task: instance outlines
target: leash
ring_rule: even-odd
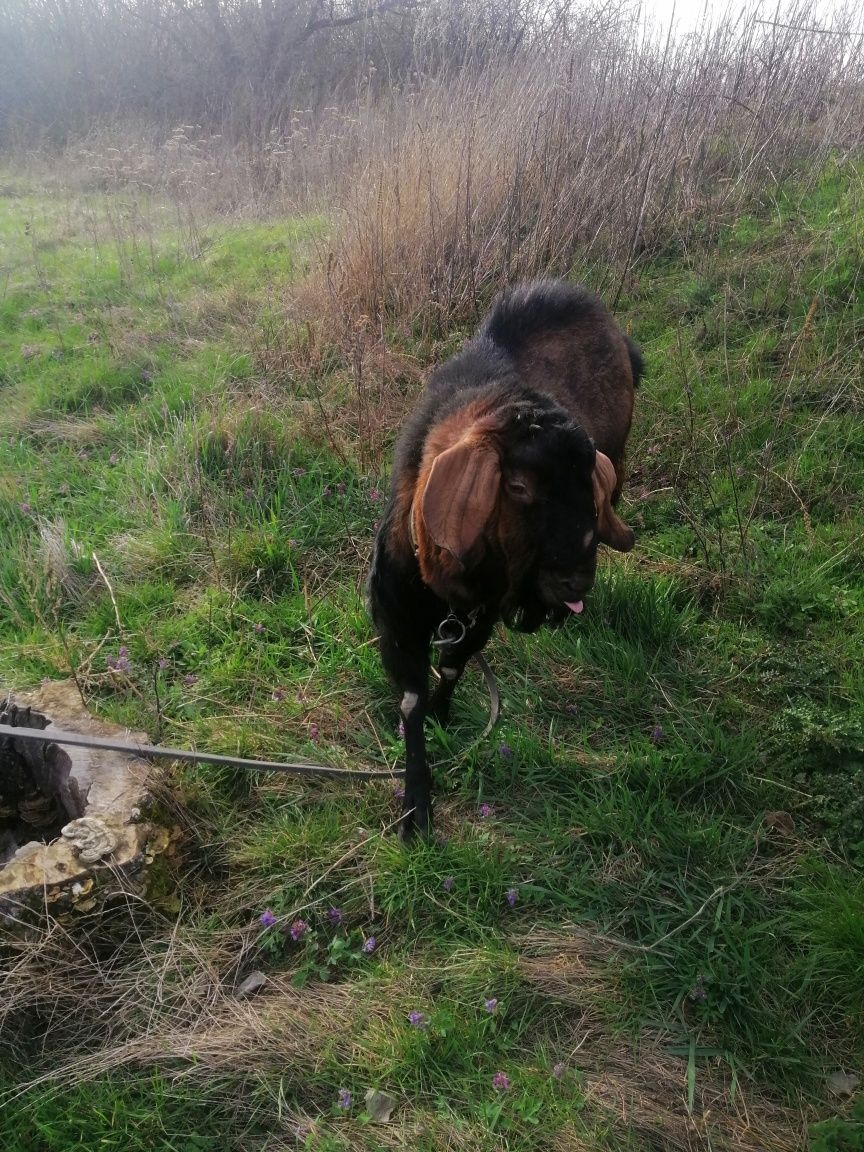
[[[158,758],[239,767],[252,771],[270,771],[301,775],[339,777],[359,779],[392,779],[405,774],[403,770],[386,771],[376,770],[342,769],[303,762],[274,762],[123,741],[57,730],[52,727],[43,730],[0,724],[0,736],[37,741],[42,743],[73,746],[135,754],[145,758]]]
[[[477,653],[472,658],[482,673],[490,699],[490,712],[487,725],[479,738],[480,742],[489,736],[497,724],[500,714],[500,696],[496,679],[492,670],[482,653]]]
[[[302,776],[365,780],[391,780],[404,776],[404,770],[343,769],[306,762],[280,762],[165,747],[86,735],[52,728],[39,729],[0,723],[0,738],[4,737],[31,740],[42,743],[74,746],[134,754],[146,758],[155,758],[238,767],[251,771],[277,772]],[[494,675],[483,657],[478,655],[473,658],[483,674],[490,697],[490,718],[480,739],[485,739],[495,727],[500,713],[500,698]]]

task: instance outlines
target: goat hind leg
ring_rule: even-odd
[[[429,703],[428,712],[430,716],[443,726],[447,724],[453,695],[468,661],[486,645],[494,626],[494,617],[480,617],[457,644],[448,645],[442,648],[438,668],[440,679]]]
[[[442,656],[438,669],[440,678],[429,703],[429,716],[444,727],[448,723],[452,699],[456,687],[464,672],[465,662],[457,662],[453,657]]]

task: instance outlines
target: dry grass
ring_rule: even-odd
[[[31,1054],[42,1045],[45,1061],[33,1060],[29,1077],[17,1084],[9,1100],[34,1089],[57,1094],[124,1069],[150,1069],[191,1084],[227,1081],[235,1094],[241,1083],[279,1083],[279,1126],[289,1141],[311,1125],[322,1138],[334,1123],[351,1148],[398,1148],[421,1133],[435,1132],[436,1146],[470,1150],[486,1146],[487,1132],[425,1111],[423,1099],[399,1098],[396,1123],[376,1129],[373,1142],[368,1129],[326,1118],[331,1099],[313,1088],[322,1063],[337,1061],[348,1077],[374,1083],[390,1040],[404,1025],[405,1004],[431,1004],[443,987],[476,990],[488,980],[489,954],[483,947],[454,949],[444,964],[419,950],[410,969],[380,970],[375,983],[308,984],[298,991],[289,972],[269,972],[264,987],[247,999],[235,991],[255,964],[255,931],[202,929],[189,909],[174,922],[162,918],[129,887],[121,916],[65,926],[53,920],[25,941],[10,942],[0,984],[0,1033],[26,1035]],[[616,993],[622,959],[610,942],[576,925],[555,929],[538,927],[511,936],[509,954],[499,954],[497,978],[518,977],[517,1000],[526,1006],[540,997],[559,1015],[558,1046],[587,1103],[583,1118],[626,1139],[638,1136],[646,1148],[792,1152],[805,1147],[807,1111],[773,1103],[735,1078],[722,1058],[701,1058],[688,1101],[688,1060],[667,1050],[670,1040],[647,1030],[634,1042],[609,1030],[605,1014]],[[560,1152],[584,1152],[594,1145],[569,1124],[537,1143]],[[282,1106],[283,1093],[303,1105]],[[63,1048],[69,1055],[58,1063],[54,1054]]]
[[[689,38],[662,44],[637,31],[625,12],[607,11],[586,20],[555,52],[431,81],[382,121],[366,165],[344,181],[338,203],[344,216],[319,284],[315,310],[346,326],[409,318],[435,333],[473,319],[502,283],[538,275],[575,273],[593,282],[614,303],[645,252],[686,248],[693,232],[735,212],[795,171],[818,170],[828,153],[853,149],[862,139],[861,75],[864,43],[860,37],[812,36],[796,29],[812,25],[812,12],[806,1],[788,10],[789,28],[764,25],[753,7]],[[853,16],[840,14],[837,29],[854,30]]]
[[[255,355],[261,375],[267,380],[267,391],[283,398],[314,437],[315,430],[339,457],[355,457],[363,473],[378,473],[383,456],[420,385],[423,372],[415,354],[399,347],[361,320],[351,321],[336,299],[315,319],[318,284],[314,281],[301,283],[286,305],[290,314],[307,319],[260,343]]]
[[[694,1152],[698,1149],[734,1149],[738,1152],[758,1152],[769,1147],[781,1152],[806,1148],[806,1116],[795,1108],[780,1106],[746,1085],[737,1082],[723,1058],[701,1058],[694,1084],[692,1106],[688,1100],[688,1058],[670,1053],[668,1038],[645,1031],[636,1043],[610,1033],[604,1019],[605,1008],[613,997],[622,958],[609,942],[575,925],[560,931],[534,930],[521,940],[520,973],[543,994],[579,1010],[577,1016],[569,1017],[569,1037],[562,1040],[562,1050],[569,1049],[568,1065],[579,1072],[587,1101],[624,1129],[639,1134],[646,1146]],[[564,1129],[556,1138],[555,1152],[581,1152],[586,1146],[581,1137]]]
[[[72,929],[55,922],[26,941],[10,944],[14,956],[3,969],[1,1028],[29,1030],[32,1041],[43,1029],[49,1055],[65,1047],[70,1057],[17,1088],[21,1092],[41,1083],[68,1087],[127,1066],[185,1067],[191,1075],[235,1070],[241,1052],[251,1073],[290,1069],[297,1077],[309,1072],[323,1046],[342,1045],[344,1058],[350,1056],[352,1031],[344,1023],[361,1010],[366,1019],[373,1010],[351,985],[322,985],[297,991],[286,974],[268,976],[266,992],[253,1000],[238,998],[234,990],[239,981],[238,956],[244,955],[244,932],[202,935],[190,922],[156,925],[157,916],[131,891],[127,891],[125,914],[116,921],[128,935],[126,941],[108,940],[106,925],[88,925],[86,918]],[[86,1019],[81,1018],[76,1009],[86,1003]],[[134,953],[122,947],[135,943]]]
[[[611,1044],[608,1037],[593,1047],[590,1038],[573,1061],[582,1070],[588,1102],[622,1121],[649,1146],[686,1150],[727,1149],[737,1152],[762,1152],[767,1148],[781,1152],[796,1152],[807,1147],[807,1112],[774,1104],[756,1091],[732,1083],[732,1078],[720,1059],[700,1062],[692,1109],[688,1107],[687,1060],[664,1051],[663,1039],[655,1040],[644,1036],[638,1048]]]
[[[778,1106],[752,1089],[735,1081],[727,1064],[720,1058],[700,1059],[691,1108],[688,1102],[688,1059],[668,1052],[669,1040],[646,1030],[636,1043],[610,1033],[602,1015],[614,994],[622,958],[608,941],[574,925],[557,931],[536,929],[520,940],[519,973],[543,994],[579,1010],[578,1016],[569,1017],[569,1039],[563,1039],[562,1050],[569,1049],[568,1065],[578,1070],[588,1103],[645,1140],[645,1146],[687,1150],[718,1148],[757,1152],[768,1147],[783,1152],[806,1148],[806,1117],[795,1108]],[[587,1147],[580,1136],[565,1130],[558,1134],[554,1148],[560,1152],[580,1152]]]
[[[636,30],[624,10],[596,12],[549,49],[434,78],[377,104],[376,114],[345,118],[344,168],[322,193],[335,224],[309,276],[295,289],[287,307],[287,335],[269,346],[267,364],[278,378],[312,389],[331,447],[370,468],[381,467],[390,434],[417,393],[418,371],[398,350],[410,344],[426,362],[443,358],[457,335],[473,326],[501,285],[524,278],[560,274],[587,281],[612,304],[637,285],[643,261],[711,243],[718,227],[767,199],[792,174],[806,183],[830,155],[851,156],[862,141],[864,37],[855,34],[861,17],[840,11],[832,35],[809,34],[815,18],[807,0],[789,8],[781,28],[762,22],[756,5],[682,40],[661,43]]]
[[[518,970],[522,978],[535,987],[541,994],[561,1003],[584,1010],[586,1018],[594,1015],[595,1004],[614,998],[617,973],[613,948],[593,934],[576,925],[558,932],[536,928],[514,943],[520,950]]]

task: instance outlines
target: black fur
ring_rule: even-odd
[[[538,334],[561,329],[594,316],[604,315],[607,311],[599,298],[585,288],[560,281],[549,280],[515,287],[499,297],[480,329],[480,334],[511,355],[516,355],[529,340]]]
[[[608,416],[608,396],[617,390],[626,398],[626,424],[612,438],[623,447],[629,428],[633,386],[642,373],[642,358],[636,346],[618,330],[601,301],[585,289],[559,282],[547,281],[515,288],[499,299],[476,335],[457,356],[433,372],[415,410],[407,420],[395,449],[392,490],[377,536],[368,586],[369,608],[379,636],[382,663],[402,695],[406,748],[406,783],[401,835],[431,829],[431,782],[422,727],[427,714],[445,723],[454,689],[468,660],[485,645],[497,621],[531,632],[546,622],[559,623],[572,614],[562,601],[579,599],[593,584],[596,560],[596,518],[591,483],[596,448],[575,415],[601,406]],[[516,413],[502,442],[502,473],[513,467],[532,476],[537,494],[517,534],[532,562],[514,580],[512,559],[491,542],[479,563],[466,574],[459,596],[445,602],[425,584],[404,522],[410,513],[406,494],[414,491],[429,432],[474,401],[483,399],[498,411]],[[568,379],[550,393],[527,383],[519,364],[531,363],[533,345],[558,331],[564,339],[582,340],[585,331],[598,367],[597,379]],[[439,669],[448,670],[429,697],[430,642],[451,610],[465,626],[465,635],[440,647]],[[622,466],[620,452],[614,460],[616,471]],[[592,543],[583,543],[593,530]]]

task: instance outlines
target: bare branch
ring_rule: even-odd
[[[299,37],[295,40],[295,44],[303,43],[316,33],[320,31],[350,26],[377,16],[392,12],[403,14],[417,10],[424,6],[419,0],[384,0],[379,5],[367,8],[363,11],[340,17],[332,17],[310,21],[305,27]]]

